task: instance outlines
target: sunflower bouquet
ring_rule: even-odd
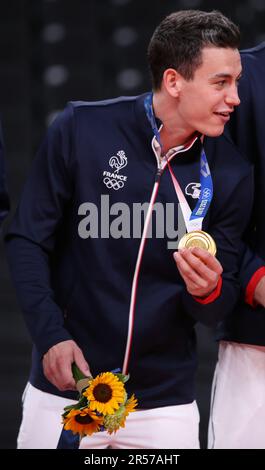
[[[111,372],[105,372],[98,375],[94,378],[84,376],[74,363],[72,368],[77,387],[80,394],[78,403],[64,408],[63,419],[63,426],[65,430],[71,430],[74,434],[78,433],[81,438],[87,435],[91,435],[96,432],[106,431],[110,434],[115,433],[120,427],[124,427],[126,419],[130,412],[134,412],[137,405],[137,401],[134,395],[128,398],[124,385],[128,380],[130,376],[119,373]]]

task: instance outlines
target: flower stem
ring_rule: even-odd
[[[75,363],[72,363],[72,373],[76,383],[80,380],[86,378],[87,378],[81,371]]]

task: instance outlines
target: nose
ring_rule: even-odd
[[[226,104],[230,105],[231,106],[238,106],[240,103],[240,101],[238,93],[238,89],[236,85],[230,87],[225,99]]]

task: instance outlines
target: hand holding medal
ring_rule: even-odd
[[[200,164],[200,174],[201,190],[199,200],[194,210],[191,211],[180,186],[168,162],[169,169],[182,212],[186,227],[188,232],[181,239],[178,246],[179,252],[174,253],[174,257],[179,271],[186,285],[187,290],[191,295],[199,297],[206,297],[216,288],[223,269],[219,261],[215,257],[216,251],[216,245],[211,235],[206,232],[201,230],[202,224],[210,205],[213,193],[213,188],[209,165],[203,148],[202,148]]]
[[[220,276],[222,273],[222,267],[218,260],[215,258],[216,250],[216,245],[210,234],[200,230],[194,230],[184,235],[181,239],[178,246],[179,252],[174,254],[174,256],[177,266],[182,277],[185,282],[188,292],[193,295],[199,297],[204,297],[209,295],[217,286]]]
[[[201,230],[202,224],[210,205],[213,193],[213,188],[211,175],[204,149],[202,147],[200,166],[200,173],[201,191],[198,203],[192,212],[168,162],[169,169],[186,225],[187,233],[181,239],[178,246],[179,252],[174,253],[174,257],[179,271],[186,285],[187,290],[191,295],[199,297],[207,297],[216,288],[223,270],[221,264],[215,257],[217,251],[215,242],[211,235],[206,232]]]
[[[174,252],[174,258],[179,271],[186,285],[187,290],[191,295],[199,297],[207,297],[216,287],[223,270],[221,265],[215,256],[205,249],[197,246],[187,248],[183,248],[178,252]]]

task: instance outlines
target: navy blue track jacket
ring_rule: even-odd
[[[122,366],[125,351],[132,283],[140,242],[140,238],[86,238],[80,227],[90,215],[84,212],[85,202],[93,203],[99,209],[102,195],[109,196],[109,204],[124,203],[132,209],[134,203],[149,202],[157,173],[157,160],[152,147],[153,132],[145,113],[143,96],[93,103],[70,103],[51,126],[34,162],[14,220],[9,230],[7,241],[10,263],[20,303],[34,343],[31,383],[41,390],[72,398],[77,396],[71,392],[60,392],[47,381],[42,372],[41,359],[50,347],[63,340],[74,339],[82,350],[91,368],[93,375]],[[217,243],[218,257],[224,268],[222,289],[219,296],[212,302],[202,304],[188,294],[174,262],[172,250],[167,249],[167,237],[158,238],[154,236],[146,240],[140,272],[136,300],[135,321],[129,365],[130,379],[127,390],[135,393],[142,408],[188,403],[194,400],[194,384],[196,368],[196,342],[194,326],[197,321],[213,326],[234,307],[238,294],[238,283],[236,277],[239,240],[251,207],[252,175],[249,165],[242,159],[233,143],[222,136],[216,139],[206,139],[204,146],[213,177],[214,195],[211,206],[204,221],[203,229],[211,233]],[[199,160],[201,141],[197,138],[189,150],[176,154],[171,161],[171,166],[184,192],[190,183],[199,183]],[[167,166],[162,174],[155,202],[179,204]],[[119,172],[118,186],[108,174],[114,171],[115,165],[124,166]],[[187,196],[190,206],[194,208],[197,200]],[[115,217],[112,212],[109,220],[115,222]],[[99,214],[100,223],[106,228]]]
[[[6,179],[5,172],[4,149],[4,145],[2,132],[1,123],[0,125],[0,226],[7,215],[9,210],[9,199],[7,191]]]
[[[242,248],[242,260],[240,268],[240,279],[243,291],[240,302],[231,316],[219,327],[218,338],[243,343],[265,346],[265,310],[261,305],[254,308],[245,302],[246,296],[249,291],[253,295],[256,284],[260,277],[265,274],[265,219],[264,215],[265,193],[265,146],[264,142],[265,132],[265,42],[256,47],[241,51],[241,57],[243,69],[243,75],[239,87],[240,105],[236,110],[227,129],[243,155],[254,165],[255,173],[255,202],[252,217],[252,223],[248,228],[244,238],[247,245]]]

